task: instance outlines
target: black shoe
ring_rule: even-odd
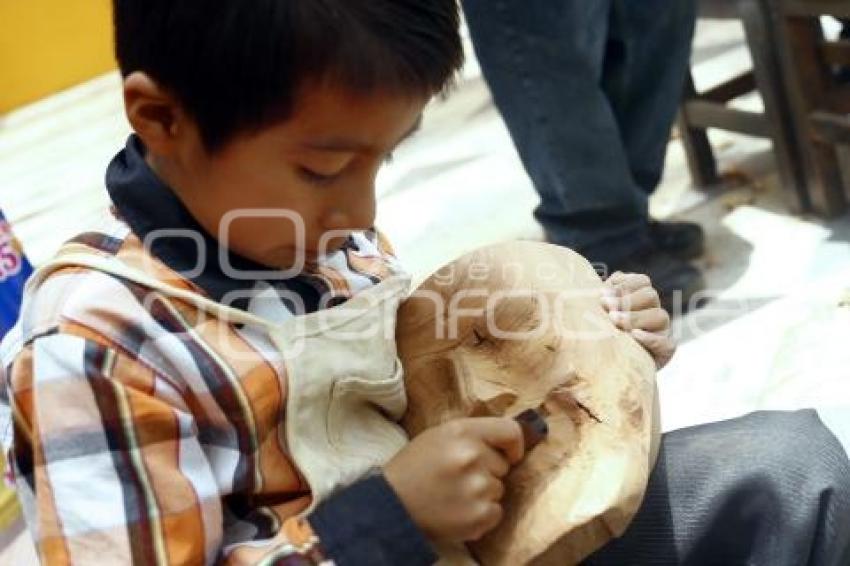
[[[670,254],[663,250],[655,248],[648,248],[616,262],[610,262],[606,264],[595,264],[598,270],[604,267],[604,271],[609,275],[617,271],[628,273],[643,273],[650,277],[653,285],[659,293],[663,308],[672,315],[685,313],[692,307],[700,306],[692,303],[694,296],[705,288],[705,280],[700,270],[689,263]]]
[[[705,252],[705,238],[703,229],[697,223],[683,222],[671,222],[649,221],[649,235],[655,247],[659,250],[667,253],[676,258],[687,261],[700,257]]]

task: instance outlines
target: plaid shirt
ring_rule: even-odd
[[[5,439],[27,520],[44,564],[318,564],[329,558],[340,564],[427,563],[434,557],[429,545],[380,475],[365,479],[330,498],[305,519],[299,515],[311,504],[311,494],[289,455],[283,430],[287,383],[284,365],[268,337],[256,330],[236,327],[131,281],[76,266],[55,272],[26,300],[21,320],[4,342],[0,352],[5,373],[0,393],[12,416]],[[238,283],[223,277],[216,264],[188,279],[175,270],[194,261],[181,242],[160,241],[147,250],[142,244],[145,234],[156,228],[196,227],[179,202],[144,164],[140,143],[133,139],[110,167],[107,184],[120,217],[110,219],[102,229],[79,236],[68,245],[115,258],[167,284],[219,300],[234,285],[246,285],[254,291],[244,309],[272,319],[293,316],[290,306],[273,292],[283,285],[308,297],[332,294],[335,305],[399,269],[389,247],[374,231],[353,235],[343,250],[294,280],[275,283],[260,281]]]

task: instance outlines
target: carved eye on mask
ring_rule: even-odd
[[[611,324],[600,303],[601,280],[582,257],[564,248],[531,242],[518,242],[485,248],[457,260],[424,282],[399,309],[397,340],[410,405],[402,424],[411,436],[458,417],[515,416],[530,408],[545,414],[550,429],[547,439],[528,453],[506,479],[505,517],[500,526],[471,548],[482,564],[575,563],[623,532],[640,504],[655,457],[659,433],[654,362],[634,340]]]

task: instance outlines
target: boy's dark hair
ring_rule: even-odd
[[[308,80],[327,81],[358,94],[379,90],[400,94],[433,95],[443,90],[464,61],[459,29],[459,11],[456,0],[113,0],[117,58],[124,77],[135,71],[144,71],[176,97],[199,125],[205,146],[210,152],[221,148],[236,135],[290,117],[299,88]]]

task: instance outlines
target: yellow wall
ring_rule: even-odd
[[[115,66],[113,55],[110,0],[0,0],[0,113],[64,89],[106,72]]]
[[[97,76],[115,67],[112,42],[111,0],[0,0],[0,114]],[[15,494],[3,485],[4,460],[0,454],[0,533],[9,526],[20,513]]]
[[[20,507],[16,496],[13,490],[5,486],[5,480],[0,476],[0,533],[11,526],[20,515]],[[5,474],[5,459],[0,453],[0,473]]]

